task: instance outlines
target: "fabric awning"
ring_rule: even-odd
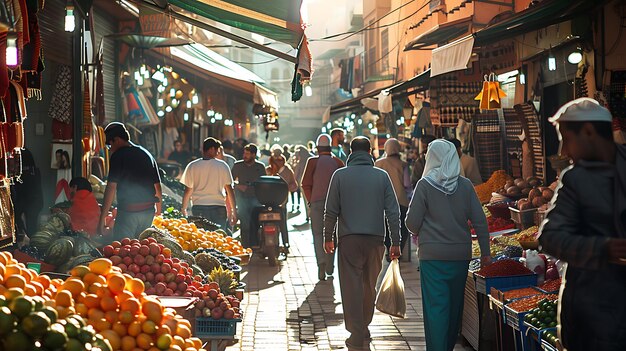
[[[404,82],[392,86],[389,90],[392,94],[396,94],[401,93],[408,90],[412,88],[417,88],[416,91],[423,90],[427,90],[431,75],[431,68],[425,71]]]
[[[252,72],[241,66],[220,55],[200,44],[191,44],[178,47],[172,47],[170,50],[172,56],[185,63],[200,69],[207,74],[212,77],[222,81],[226,85],[251,95],[255,104],[263,105],[277,109],[278,107],[278,101],[277,94],[269,89],[260,85],[264,80]]]
[[[515,14],[507,19],[489,26],[449,44],[433,50],[432,53],[431,76],[434,76],[458,70],[462,70],[468,67],[473,47],[486,45],[507,39],[569,20],[575,17],[587,14],[608,1],[604,0],[593,1],[583,0],[545,0],[535,6]]]
[[[595,8],[607,2],[607,0],[597,0],[593,1],[585,0],[544,0],[539,4],[518,13],[507,19],[492,25],[474,33],[476,46],[480,46],[505,39],[508,39],[516,36],[569,20],[575,17],[587,14]]]
[[[434,45],[450,41],[451,40],[457,38],[463,34],[467,33],[473,17],[470,17],[442,24],[435,26],[426,32],[419,35],[405,46],[404,51],[417,50],[423,49]]]
[[[469,63],[471,57],[475,39],[473,35],[468,35],[456,41],[433,50],[432,52],[430,76],[432,77],[454,71],[468,68]]]
[[[203,69],[217,74],[236,79],[251,82],[264,83],[264,80],[254,73],[222,56],[200,44],[192,44],[179,47],[172,47],[170,50],[172,55],[183,59]]]
[[[278,107],[278,99],[276,93],[267,88],[255,83],[255,89],[253,99],[254,104],[266,106],[271,107],[277,109]]]
[[[364,94],[348,100],[335,104],[330,107],[330,115],[334,114],[357,109],[364,107],[360,101],[366,98],[371,98],[379,95],[382,90],[388,89],[392,86],[376,89]]]
[[[286,43],[295,48],[299,47],[303,37],[304,31],[301,25],[300,9],[302,4],[302,0],[267,0],[261,1],[239,0],[168,0],[169,4],[174,5],[184,10],[202,17],[275,40]]]
[[[117,33],[106,36],[125,43],[130,46],[142,49],[162,48],[165,47],[180,46],[192,43],[188,40],[177,38],[167,38],[158,36],[154,36],[139,34]]]

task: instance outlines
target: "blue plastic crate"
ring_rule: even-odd
[[[484,277],[477,274],[474,274],[475,283],[477,292],[487,295],[491,290],[492,287],[496,289],[508,288],[512,287],[533,286],[537,286],[537,274],[531,274],[518,276],[496,277]]]
[[[225,336],[234,336],[236,333],[237,323],[241,322],[241,319],[221,319],[217,320],[209,317],[197,317],[195,324],[195,331],[194,335],[200,338],[204,337]]]

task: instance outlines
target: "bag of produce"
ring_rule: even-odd
[[[527,268],[537,274],[538,280],[538,284],[542,284],[544,282],[545,274],[545,269],[546,269],[544,260],[539,256],[538,251],[534,250],[526,250],[525,260],[525,264]]]
[[[405,298],[404,283],[400,273],[400,269],[398,259],[391,260],[391,262],[386,272],[376,299],[376,309],[384,313],[400,318],[404,318],[406,313],[406,303]]]

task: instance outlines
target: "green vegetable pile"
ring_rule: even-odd
[[[543,299],[538,303],[538,307],[532,310],[527,314],[525,315],[524,320],[536,328],[541,329],[556,327],[557,325],[557,301],[550,301],[546,299]]]

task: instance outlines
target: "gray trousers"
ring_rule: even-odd
[[[346,329],[351,333],[350,340],[351,344],[359,346],[368,344],[365,338],[370,338],[368,327],[372,320],[375,306],[377,278],[380,272],[385,249],[383,236],[353,234],[341,237],[338,244],[338,259],[339,277]]]
[[[120,240],[127,237],[130,238],[136,238],[147,228],[151,227],[155,212],[153,208],[148,209],[148,210],[136,212],[118,211],[113,230],[114,234],[113,240]]]
[[[334,263],[335,253],[330,254],[324,253],[324,239],[323,235],[324,221],[324,213],[325,201],[316,201],[311,204],[310,209],[311,227],[313,236],[314,250],[318,267],[323,267],[327,274],[332,275],[334,271]]]

